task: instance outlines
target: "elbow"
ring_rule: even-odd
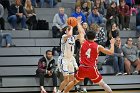
[[[110,51],[108,55],[113,55],[115,53],[112,51]]]

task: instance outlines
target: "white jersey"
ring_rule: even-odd
[[[74,48],[75,44],[75,39],[76,35],[74,36],[72,36],[68,38],[67,39],[65,43],[64,39],[65,35],[63,35],[61,41],[61,56],[64,57],[69,58],[73,56],[74,54],[74,50],[75,46]]]

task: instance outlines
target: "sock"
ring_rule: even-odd
[[[55,86],[53,91],[56,92],[57,92],[57,90]]]
[[[85,86],[84,88],[83,86],[83,91],[87,91]]]
[[[103,81],[102,81],[98,84],[108,93],[112,93],[112,91],[110,87]]]

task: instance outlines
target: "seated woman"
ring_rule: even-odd
[[[131,65],[135,67],[137,68],[135,70],[132,74],[137,74],[135,75],[139,74],[140,68],[140,60],[138,56],[138,51],[137,47],[133,45],[133,43],[132,38],[128,38],[125,45],[122,47],[123,52],[124,56],[124,61],[125,69],[127,73],[127,74],[131,74],[131,69]]]
[[[31,30],[35,27],[32,27],[36,25],[34,24],[37,24],[36,16],[34,7],[32,6],[31,1],[32,0],[26,0],[25,3],[25,8],[27,19],[26,23],[27,23],[29,29]]]

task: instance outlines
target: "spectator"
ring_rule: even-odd
[[[56,13],[53,20],[52,33],[54,38],[60,37],[58,38],[60,38],[63,30],[67,25],[67,23],[66,22],[68,17],[67,14],[64,13],[64,8],[62,7],[59,8],[59,13]]]
[[[12,30],[15,30],[16,28],[16,24],[20,22],[21,22],[22,28],[24,30],[29,30],[27,29],[26,28],[26,19],[24,7],[21,5],[21,1],[19,0],[15,0],[15,4],[12,4],[10,7],[10,11],[8,11],[8,21],[12,26]]]
[[[108,63],[109,61],[109,64],[112,64],[114,69],[114,71],[117,77],[119,75],[125,74],[124,71],[124,60],[123,55],[124,57],[121,44],[121,38],[120,37],[116,37],[116,41],[114,47],[114,55],[109,56],[109,57],[107,61]],[[111,60],[111,63],[110,62]]]
[[[85,22],[84,23],[83,21],[82,26],[85,31],[85,32],[89,30],[88,24]]]
[[[137,9],[138,10],[138,14],[136,16],[136,30],[139,36],[140,34],[140,4]]]
[[[135,70],[132,74],[139,74],[140,68],[140,60],[138,56],[138,51],[137,47],[133,45],[133,43],[132,38],[128,38],[125,45],[124,45],[122,49],[124,54],[124,59],[125,69],[128,75],[129,74],[130,76],[131,72],[131,65],[137,68]]]
[[[130,30],[129,26],[130,20],[130,12],[128,4],[127,6],[124,0],[122,0],[121,2],[120,0],[120,5],[118,6],[119,18],[120,25],[122,25],[122,29],[125,30]]]
[[[0,2],[4,8],[5,9],[6,7],[9,12],[10,8],[10,4],[9,0],[0,0]]]
[[[87,19],[87,15],[88,16],[90,12],[90,8],[88,7],[88,3],[86,2],[84,2],[82,6],[82,11],[86,17]]]
[[[99,13],[103,15],[104,17],[105,13],[105,8],[102,2],[100,1],[102,0],[94,0],[94,6],[97,6]]]
[[[91,24],[98,24],[99,26],[103,26],[104,28],[105,24],[104,22],[103,24],[103,17],[98,11],[98,9],[95,5],[92,9],[92,12],[89,14],[88,19],[88,25],[91,26]]]
[[[5,39],[6,45],[6,47],[10,47],[13,46],[12,43],[12,39],[11,34],[7,33],[4,33],[0,32],[0,47],[2,47],[2,40]]]
[[[55,73],[56,65],[55,60],[53,58],[52,51],[51,50],[47,50],[45,55],[39,60],[38,65],[38,69],[36,71],[36,75],[39,77],[40,81],[40,85],[41,93],[47,93],[44,87],[44,78],[47,77],[52,77],[53,85],[54,89],[53,90],[54,93],[56,93],[57,80],[56,71]]]
[[[2,5],[0,3],[0,25],[1,29],[0,30],[5,30],[5,22],[3,17],[4,13],[4,9]]]
[[[31,5],[31,1],[30,0],[26,0],[25,4],[25,8],[27,19],[26,23],[27,23],[29,29],[32,30],[30,29],[35,28],[33,27],[35,23],[36,25],[37,23],[36,16],[34,7]]]
[[[112,1],[108,9],[107,8],[107,12],[106,16],[107,22],[106,27],[107,31],[111,29],[111,25],[114,23],[117,23],[115,24],[119,25],[118,13],[116,3],[113,1]]]
[[[96,33],[95,41],[100,45],[105,46],[106,38],[104,28],[101,27],[97,24],[92,24],[91,26],[91,30],[95,31]]]
[[[116,23],[113,23],[111,26],[111,30],[109,31],[107,31],[107,40],[106,45],[108,48],[109,43],[110,45],[110,40],[112,37],[115,38],[119,36],[119,33],[120,31]]]
[[[76,6],[74,14],[73,12],[71,16],[76,18],[80,16],[82,17],[82,22],[86,22],[86,18],[84,14],[82,13],[81,6]]]

